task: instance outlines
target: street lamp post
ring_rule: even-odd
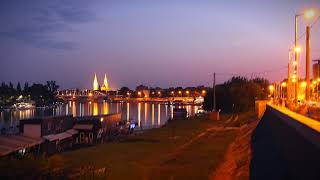
[[[307,83],[306,90],[306,101],[309,101],[310,99],[310,26],[307,26],[306,29],[306,79]]]
[[[308,25],[306,29],[307,33],[306,31],[306,79],[307,83],[306,88],[306,100],[309,101],[310,97],[310,26]],[[296,79],[295,88],[295,103],[297,103],[298,91],[298,84],[299,80],[298,75],[298,53],[300,53],[296,50],[298,45],[298,17],[302,15],[300,14],[296,14],[295,17],[295,60],[295,65],[296,63],[295,70]],[[306,11],[305,10],[304,15],[306,19],[310,19],[314,17],[315,16],[315,12],[314,9],[310,9]]]
[[[295,48],[295,69],[294,69],[296,77],[295,88],[295,104],[297,104],[298,90],[298,84],[299,80],[298,75],[298,62],[297,64],[298,58],[298,51],[296,50],[298,41],[298,17],[301,15],[296,14],[295,17],[295,42],[294,40]]]
[[[288,90],[291,89],[291,84],[290,80],[291,82],[290,73],[290,62],[291,58],[290,54],[290,50],[289,49],[288,56],[288,70],[287,85],[287,101],[289,101],[291,99],[290,94],[291,96],[291,92]]]

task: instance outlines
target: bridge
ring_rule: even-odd
[[[86,89],[84,90],[63,90],[59,91],[56,93],[56,97],[65,101],[76,100],[90,100],[103,99],[107,98],[107,93],[105,92],[99,91],[95,91]]]

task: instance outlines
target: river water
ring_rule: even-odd
[[[180,104],[172,105],[146,102],[134,103],[120,102],[116,103],[112,103],[104,101],[100,102],[75,102],[70,101],[69,103],[58,106],[53,108],[41,109],[32,109],[24,110],[20,111],[0,112],[0,129],[7,129],[14,128],[19,124],[19,120],[24,119],[32,118],[34,117],[53,116],[65,115],[82,116],[99,115],[104,114],[121,113],[122,120],[132,120],[138,123],[138,125],[144,128],[148,128],[159,127],[166,123],[168,119],[173,117],[173,107],[182,107],[187,109],[188,116],[192,116],[196,114],[198,110],[199,106],[189,105],[178,105]]]

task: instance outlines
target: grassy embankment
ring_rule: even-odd
[[[208,179],[209,177],[223,159],[229,144],[235,139],[240,125],[246,123],[251,117],[251,113],[239,116],[222,115],[221,121],[211,121],[205,116],[184,119],[174,120],[170,122],[163,128],[147,130],[142,134],[131,136],[119,142],[100,144],[96,146],[71,151],[50,157],[46,166],[47,169],[58,168],[64,169],[63,173],[77,174],[81,172],[80,167],[106,168],[105,176],[109,179]]]

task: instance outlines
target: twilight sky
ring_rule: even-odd
[[[134,87],[142,83],[149,86],[158,86],[162,87],[177,86],[211,85],[213,71],[218,73],[217,78],[218,82],[222,82],[230,78],[232,74],[244,75],[248,77],[263,76],[272,81],[285,79],[288,53],[288,49],[292,48],[294,37],[294,14],[310,7],[320,8],[320,0],[164,0],[97,0],[93,1],[77,0],[32,0],[28,1],[8,0],[2,0],[0,6],[0,81],[25,82],[43,82],[47,80],[55,80],[64,88],[91,88],[94,72],[98,74],[98,80],[102,83],[104,72],[108,75],[110,83],[113,88],[124,86]],[[320,58],[320,20],[314,25],[311,32],[311,59]],[[304,45],[302,48],[300,71],[302,77],[305,69],[304,64],[305,55]],[[299,26],[301,35],[305,30],[306,22],[301,16]],[[305,45],[305,35],[298,42]]]

